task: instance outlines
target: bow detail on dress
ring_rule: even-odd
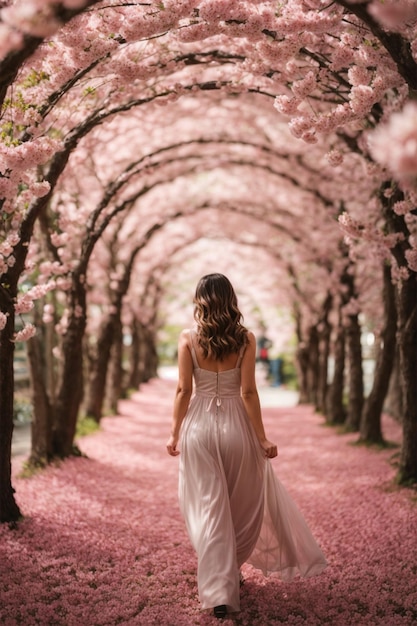
[[[217,408],[218,407],[221,407],[222,403],[221,397],[220,396],[216,394],[217,395],[212,396],[210,400],[209,404],[206,410],[208,412],[210,411],[213,403],[215,400]]]

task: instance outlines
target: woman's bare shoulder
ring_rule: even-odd
[[[190,345],[191,341],[191,336],[192,330],[189,328],[185,328],[180,332],[179,339],[179,343],[180,345],[185,344]]]
[[[248,330],[247,333],[248,342],[251,344],[256,342],[255,334],[250,330]]]

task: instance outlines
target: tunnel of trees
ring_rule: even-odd
[[[397,479],[402,485],[417,481],[417,32],[417,8],[412,0],[288,0],[281,2],[246,0],[172,0],[141,2],[66,0],[5,0],[0,11],[0,100],[2,105],[0,156],[1,235],[0,258],[0,521],[14,521],[20,517],[11,480],[11,449],[15,390],[14,355],[16,344],[25,342],[29,362],[33,410],[31,464],[40,466],[73,454],[77,419],[82,412],[99,422],[107,405],[116,412],[118,399],[158,373],[158,335],[169,320],[185,315],[196,279],[220,263],[236,285],[249,321],[262,322],[293,341],[301,402],[313,404],[329,424],[342,424],[364,442],[384,444],[380,417],[388,399],[404,429]],[[364,339],[372,336],[375,364],[371,388],[364,390]]]

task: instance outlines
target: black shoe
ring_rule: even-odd
[[[227,614],[227,609],[226,605],[221,605],[214,607],[214,616],[219,619],[225,618]]]

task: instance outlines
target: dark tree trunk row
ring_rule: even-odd
[[[331,328],[329,321],[329,316],[333,299],[329,293],[322,304],[322,312],[316,325],[310,327],[305,340],[300,342],[297,352],[297,367],[299,376],[300,398],[300,403],[309,403],[314,405],[316,410],[324,413],[326,405],[326,398],[328,390],[328,361],[329,357]],[[298,332],[300,338],[301,336],[301,327]]]
[[[141,350],[141,326],[139,322],[136,318],[133,318],[130,328],[131,336],[131,344],[129,354],[129,364],[127,382],[125,392],[126,394],[131,389],[135,390],[139,389],[140,383],[142,382],[140,374]]]
[[[121,320],[119,319],[114,330],[114,338],[111,353],[109,376],[108,392],[107,397],[107,405],[111,413],[115,414],[118,410],[118,400],[122,397],[123,393],[123,332]]]
[[[319,379],[319,332],[317,326],[311,326],[308,338],[308,355],[307,384],[308,402],[312,404],[317,408],[317,402]]]
[[[364,396],[362,362],[361,331],[357,315],[349,315],[347,324],[343,323],[342,307],[355,295],[353,278],[347,267],[342,277],[342,283],[348,287],[340,303],[339,322],[335,334],[332,350],[334,365],[333,378],[329,386],[325,407],[326,423],[344,425],[348,430],[360,432],[360,440],[369,443],[383,443],[381,424],[381,416],[385,399],[387,395],[391,373],[393,368],[395,353],[397,321],[394,287],[392,283],[390,265],[383,265],[383,297],[385,321],[381,337],[381,346],[376,360],[373,385],[370,394],[364,404]],[[306,348],[305,364],[307,368],[328,359],[327,344],[324,340],[318,358],[311,359]],[[311,403],[316,396],[309,389],[308,396]],[[347,409],[344,402],[345,394],[347,398]],[[313,355],[317,354],[314,342]],[[349,366],[346,377],[346,362]],[[329,332],[327,327],[325,337]],[[311,375],[310,380],[315,380]],[[314,333],[309,334],[314,337]]]
[[[348,378],[349,382],[348,391],[348,403],[347,416],[345,424],[347,429],[354,432],[359,431],[360,423],[364,401],[364,393],[363,374],[362,359],[361,330],[358,314],[349,316],[349,323],[345,331],[347,349],[348,367]]]
[[[398,421],[401,422],[403,413],[403,402],[401,384],[401,379],[399,361],[399,354],[398,343],[396,347],[393,366],[393,370],[390,378],[388,392],[384,404],[384,411]]]
[[[339,322],[336,333],[333,350],[334,366],[333,378],[329,388],[328,396],[326,406],[326,422],[335,425],[340,425],[345,423],[346,417],[346,412],[343,400],[345,385],[345,330],[341,319],[341,312],[339,312]]]
[[[360,441],[368,443],[385,443],[381,427],[381,416],[388,391],[391,374],[394,364],[396,348],[397,314],[395,299],[395,291],[391,276],[391,267],[384,263],[383,272],[384,327],[381,335],[381,344],[378,350],[375,368],[373,385],[364,407],[360,427]]]
[[[0,311],[8,313],[6,325],[1,332],[0,353],[0,522],[11,522],[16,521],[22,516],[14,497],[14,490],[11,483],[11,449],[13,430],[14,384],[14,334],[15,324],[13,298],[14,294],[11,289],[7,290],[0,285]]]
[[[397,323],[397,336],[402,397],[402,416],[403,438],[398,478],[399,483],[404,484],[417,481],[417,336],[417,273],[409,268],[406,255],[410,248],[409,240],[410,232],[406,221],[403,215],[397,215],[393,209],[394,202],[404,199],[402,192],[398,189],[387,197],[384,193],[385,189],[381,188],[380,198],[383,208],[388,232],[394,233],[403,233],[404,238],[398,242],[391,251],[397,265],[407,273],[407,277],[397,281],[396,286]],[[385,186],[390,189],[390,181]]]
[[[100,329],[94,356],[90,360],[90,370],[85,411],[86,415],[93,418],[97,423],[101,420],[105,396],[106,383],[109,363],[114,337],[117,318],[113,312],[104,322]]]
[[[38,314],[38,334],[29,341],[28,352],[31,376],[33,409],[31,454],[29,461],[33,466],[44,465],[55,458],[63,458],[75,453],[74,442],[79,409],[83,391],[83,341],[86,321],[85,314],[85,289],[83,285],[76,282],[70,297],[72,313],[69,317],[69,323],[63,339],[61,366],[56,385],[55,376],[50,373],[53,368],[51,355],[52,349],[49,325],[43,325]]]
[[[38,331],[37,335],[29,340],[27,348],[30,370],[30,374],[32,393],[33,412],[31,426],[31,452],[29,463],[34,466],[41,465],[45,465],[53,458],[52,437],[53,418],[52,411],[53,409],[47,389],[46,381],[48,369],[46,365],[46,352],[49,348],[47,341],[45,341],[45,328],[38,323]],[[39,314],[36,314],[35,319],[39,320]]]
[[[397,291],[398,313],[398,336],[402,385],[403,409],[403,441],[398,479],[400,483],[417,482],[417,348],[417,278],[415,273],[411,273],[409,278],[400,284]]]
[[[338,328],[334,329],[335,340],[331,350],[330,341],[332,330],[329,320],[333,299],[329,294],[323,303],[322,312],[318,319],[317,326],[310,328],[308,335],[297,352],[298,367],[302,381],[300,401],[313,404],[317,410],[325,415],[327,424],[343,423],[348,430],[359,431],[361,415],[364,399],[364,392],[362,362],[361,331],[358,314],[343,316],[342,309],[356,294],[354,276],[351,270],[351,264],[347,262],[340,279],[345,288],[340,299],[338,315]],[[334,377],[329,386],[328,379],[328,363],[331,352],[334,360]],[[345,385],[347,381],[347,411],[344,406]],[[349,367],[345,378],[346,362]]]
[[[333,298],[330,293],[327,297],[323,308],[324,312],[323,318],[320,323],[321,330],[320,334],[319,367],[319,374],[317,398],[317,410],[324,414],[326,413],[327,398],[328,390],[328,366],[330,351],[331,325],[329,321],[329,316],[333,302]]]

